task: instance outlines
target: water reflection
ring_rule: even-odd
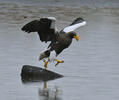
[[[51,83],[51,80],[55,80],[53,79],[55,78],[52,79],[53,78],[50,79],[45,77],[45,82],[43,78],[40,78],[42,77],[38,75],[40,74],[31,74],[32,71],[31,70],[29,75],[28,73],[24,75],[22,75],[23,73],[23,68],[21,71],[22,74],[21,75],[21,80],[23,84],[29,84],[27,83],[34,84],[36,82],[40,84],[42,84],[43,82],[43,84],[42,88],[39,88],[38,91],[39,96],[40,100],[62,100],[61,97],[60,98],[62,92],[61,91],[58,87],[59,86],[53,86],[52,88],[48,87],[47,86],[48,81],[50,80]],[[56,78],[55,79],[60,78],[62,77],[58,77]],[[29,72],[28,69],[27,71]]]
[[[43,88],[41,88],[43,89],[39,88],[39,96],[40,100],[62,100],[60,96],[61,96],[61,92],[57,86],[56,86],[53,88],[52,89],[47,87],[47,82],[44,82]]]
[[[39,88],[38,91],[39,99],[42,100],[62,100],[61,96],[62,92],[58,87],[59,86],[53,86],[52,88],[48,87],[47,88],[48,81],[40,81],[39,84],[43,83],[43,84],[42,88]],[[22,80],[23,85],[24,84],[29,84],[27,83],[34,84],[35,83],[34,80],[30,81],[25,80],[25,82]],[[22,79],[24,78],[20,78]],[[26,81],[27,81],[27,82],[26,83]]]

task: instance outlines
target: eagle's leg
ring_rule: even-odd
[[[45,80],[43,89],[46,89],[47,88],[47,84]]]
[[[47,69],[48,60],[46,61],[45,59],[44,61],[44,65],[45,69]]]
[[[56,60],[57,63],[54,65],[56,66],[60,63],[64,63],[63,59],[62,61],[57,59]]]

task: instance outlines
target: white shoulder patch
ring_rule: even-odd
[[[86,21],[84,21],[84,22],[72,25],[67,27],[62,30],[66,33],[73,31],[82,26],[86,25]]]
[[[59,31],[58,30],[56,24],[56,18],[54,17],[46,17],[51,20],[52,20],[52,22],[50,28],[55,30],[55,33]]]
[[[56,22],[56,18],[54,17],[46,17],[51,20],[55,20]]]

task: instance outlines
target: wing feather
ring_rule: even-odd
[[[63,29],[63,32],[67,33],[73,31],[82,26],[86,25],[86,21],[82,18],[81,17],[77,18],[76,20],[74,20],[72,24],[71,24],[67,27]]]
[[[34,32],[38,32],[38,36],[39,35],[41,41],[43,42],[46,41],[44,42],[51,41],[55,38],[55,26],[54,28],[50,26],[54,26],[51,24],[56,24],[54,23],[55,21],[56,20],[49,18],[42,18],[39,20],[35,20],[28,23],[22,27],[22,30],[28,33]]]
[[[38,32],[39,31],[41,27],[39,26],[41,26],[41,22],[39,20],[36,20],[32,21],[22,27],[22,31],[29,32],[27,33],[34,32]]]

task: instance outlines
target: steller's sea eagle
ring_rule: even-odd
[[[69,47],[72,42],[72,39],[75,38],[78,42],[79,38],[75,32],[73,31],[80,27],[85,25],[86,23],[86,21],[82,18],[80,17],[74,20],[69,26],[65,28],[60,31],[59,32],[56,28],[56,18],[54,17],[47,17],[45,18],[40,18],[42,19],[32,21],[28,23],[22,27],[22,30],[28,33],[34,32],[38,32],[39,37],[42,42],[50,42],[49,46],[48,46],[47,50],[46,50],[40,54],[39,60],[43,60],[44,62],[44,66],[46,70],[47,66],[47,65],[49,61],[55,61],[57,62],[56,65],[60,64],[58,63],[62,63],[65,61],[61,61],[55,58],[64,50],[64,49]],[[48,58],[48,60],[45,60],[45,58]]]

